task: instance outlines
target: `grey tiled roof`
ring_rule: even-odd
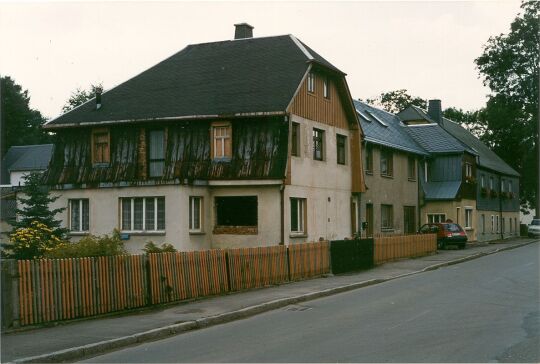
[[[117,121],[150,120],[159,118],[225,116],[245,113],[284,112],[293,96],[311,62],[322,65],[342,75],[343,73],[292,35],[284,35],[272,37],[250,38],[190,45],[163,61],[121,84],[103,93],[101,109],[96,110],[94,99],[49,122],[46,126],[60,126],[68,124],[93,123],[103,121]]]
[[[15,171],[22,171],[43,170],[47,169],[52,154],[53,144],[44,144],[41,145],[12,146],[8,151],[2,160],[1,183],[4,184],[9,184],[10,180],[10,172]]]
[[[380,109],[374,107],[360,101],[354,100],[355,107],[359,116],[360,123],[365,136],[366,141],[385,146],[412,153],[424,155],[428,154],[419,144],[415,142],[405,129],[408,128],[400,120],[397,116]],[[386,124],[385,126],[379,122],[370,115],[370,113]],[[369,120],[366,120],[363,115],[367,116]]]
[[[468,151],[474,154],[473,151],[463,145],[451,135],[437,124],[432,124],[409,125],[406,129],[411,136],[414,140],[430,153],[461,153],[465,151]]]
[[[512,168],[483,143],[467,130],[458,124],[448,119],[443,118],[443,122],[441,125],[445,130],[477,153],[479,157],[478,160],[478,164],[483,167],[508,175],[519,176],[519,173]]]
[[[423,183],[423,189],[425,193],[425,199],[430,200],[435,200],[454,199],[458,192],[462,181],[446,181],[444,182],[431,182]]]

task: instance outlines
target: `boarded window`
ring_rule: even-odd
[[[165,161],[165,135],[164,130],[151,130],[149,133],[148,143],[149,157],[149,173],[150,177],[159,177],[163,176]]]
[[[343,135],[337,134],[336,136],[337,156],[337,163],[342,165],[346,164],[346,145],[347,137]]]
[[[313,131],[313,159],[321,161],[324,160],[324,131],[319,129],[314,128]]]
[[[388,230],[393,229],[393,206],[391,205],[383,205],[385,204],[381,205],[381,230]]]
[[[391,150],[384,148],[382,149],[381,150],[380,165],[381,171],[381,175],[386,176],[393,176],[393,154]]]
[[[235,196],[231,197],[215,197],[216,213],[216,221],[218,226],[241,226],[256,227],[258,223],[258,207],[257,196]]]
[[[89,199],[69,199],[70,225],[70,231],[75,232],[85,232],[89,231]]]
[[[92,130],[92,162],[95,164],[106,163],[110,163],[110,134],[108,129],[104,128],[101,128]]]
[[[202,203],[203,197],[196,197],[192,196],[189,200],[189,228],[190,232],[202,232]]]
[[[299,156],[300,154],[300,124],[293,122],[292,121],[291,130],[291,155],[294,156]]]
[[[306,227],[306,199],[302,198],[290,198],[291,214],[291,233],[296,234],[305,234],[306,232],[305,225]]]
[[[416,180],[416,161],[414,156],[410,155],[408,157],[408,179],[412,181]]]
[[[121,198],[120,204],[121,210],[121,231],[165,231],[165,197],[139,197],[137,198]]]
[[[232,157],[232,128],[230,123],[214,123],[212,126],[212,132],[213,138],[212,147],[212,151],[213,158],[219,159]]]
[[[366,169],[366,173],[371,174],[373,173],[373,148],[371,144],[366,144]]]

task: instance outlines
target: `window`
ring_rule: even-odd
[[[469,163],[465,163],[465,175],[467,178],[471,178],[472,176],[472,165]]]
[[[501,231],[504,235],[505,232],[505,229],[506,221],[505,217],[502,217],[501,226]]]
[[[148,135],[149,167],[149,177],[158,177],[163,176],[165,161],[165,135],[164,130],[151,130]]]
[[[70,231],[75,232],[85,232],[89,231],[89,199],[70,199],[69,202],[70,224]]]
[[[388,230],[392,230],[393,228],[393,206],[391,205],[381,205],[381,231]]]
[[[328,99],[330,98],[329,91],[329,80],[326,76],[323,82],[323,94],[324,98]]]
[[[513,223],[512,218],[509,218],[509,232],[512,233],[513,233]]]
[[[306,227],[306,199],[300,198],[290,198],[291,211],[291,233],[296,234],[300,234],[304,235],[306,232],[305,225]]]
[[[446,214],[440,213],[434,213],[432,214],[427,214],[427,222],[430,223],[441,223],[445,222],[446,218]]]
[[[232,197],[215,197],[216,211],[216,221],[218,226],[236,226],[234,227],[243,226],[256,227],[258,223],[258,209],[257,196],[236,196]]]
[[[489,180],[489,186],[490,190],[493,190],[494,188],[494,182],[493,177],[490,177]]]
[[[482,174],[481,177],[481,187],[484,188],[485,188],[485,175]]]
[[[340,164],[345,165],[346,163],[346,143],[347,137],[343,135],[338,134],[336,135],[337,155],[337,163]]]
[[[299,156],[300,154],[300,124],[296,123],[297,122],[292,122],[291,137],[291,155],[294,156]]]
[[[415,181],[416,179],[416,161],[414,156],[413,155],[409,155],[408,158],[408,179],[412,181]]]
[[[499,215],[497,215],[496,218],[496,232],[498,233],[500,232],[499,219]]]
[[[491,233],[494,233],[495,232],[494,219],[494,215],[491,215]]]
[[[508,192],[513,193],[513,185],[512,181],[508,181]]]
[[[381,175],[384,176],[392,176],[393,174],[393,154],[391,150],[382,147],[381,152],[380,165],[381,171]]]
[[[483,213],[481,216],[481,220],[482,234],[486,233],[485,232],[485,216]]]
[[[232,158],[232,128],[230,123],[217,122],[212,124],[213,141],[212,144],[212,152],[213,158],[217,159]]]
[[[108,128],[99,128],[92,131],[92,162],[95,164],[105,164],[110,162],[110,134]]]
[[[371,174],[373,173],[373,148],[371,144],[366,144],[366,169],[366,173]]]
[[[459,224],[460,224],[460,212],[461,208],[460,207],[456,207],[456,223]]]
[[[308,77],[307,84],[308,92],[314,93],[315,91],[315,75],[313,72],[309,72]]]
[[[156,231],[163,232],[165,229],[165,197],[139,197],[135,198],[121,198],[121,231],[135,231],[139,232],[148,231]]]
[[[314,128],[313,131],[313,159],[321,161],[324,160],[324,131],[319,129]]]
[[[465,228],[473,229],[472,228],[472,215],[473,211],[472,208],[465,208]]]
[[[503,192],[504,194],[505,190],[505,181],[503,180],[501,180],[501,192]]]
[[[514,223],[516,235],[519,235],[519,227],[517,223],[517,218],[514,218]]]
[[[424,178],[425,182],[428,182],[428,174],[429,176],[428,169],[429,165],[427,161],[425,161],[424,164]]]
[[[196,196],[191,196],[189,199],[189,232],[202,232],[202,204],[203,198]]]

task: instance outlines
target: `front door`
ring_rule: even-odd
[[[404,206],[404,233],[407,234],[411,234],[416,232],[416,225],[415,218],[416,214],[415,211],[417,209],[413,206]]]

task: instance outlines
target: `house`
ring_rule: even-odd
[[[518,224],[519,212],[518,174],[486,146],[469,132],[451,120],[442,117],[441,100],[430,100],[427,112],[412,105],[396,115],[408,125],[407,132],[431,155],[419,169],[421,174],[421,216],[424,222],[441,222],[449,219],[462,225],[466,230],[469,240],[491,240],[519,234]]]
[[[61,217],[75,239],[80,235],[109,233],[116,228],[120,230],[129,252],[139,252],[146,241],[173,243],[176,248],[184,250],[295,243],[312,240],[345,238],[356,232],[359,195],[364,189],[360,148],[363,136],[344,73],[292,35],[253,38],[253,26],[236,23],[234,40],[190,45],[158,64],[75,109],[47,123],[44,127],[56,133],[53,156],[44,180],[59,197],[54,207],[68,207]]]
[[[355,105],[364,135],[363,149],[366,192],[361,195],[361,220],[368,223],[363,235],[370,236],[380,233],[405,234],[417,232],[419,220],[419,175],[418,168],[429,155],[407,132],[407,126],[395,115],[355,100]]]
[[[25,184],[24,176],[32,172],[42,172],[46,170],[52,154],[53,144],[44,144],[42,145],[11,146],[2,160],[0,175],[0,180],[1,184],[0,189],[0,239],[3,243],[7,238],[7,234],[13,229],[8,222],[15,218],[15,213],[17,206],[17,191]]]

